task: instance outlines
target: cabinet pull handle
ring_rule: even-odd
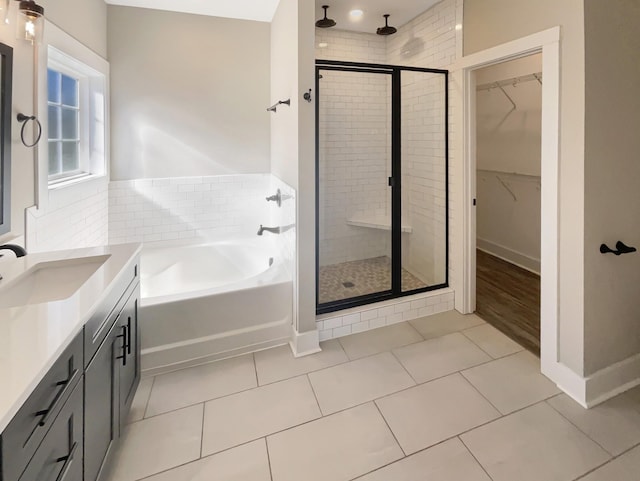
[[[60,473],[56,479],[56,481],[60,481],[64,479],[69,469],[78,444],[77,442],[74,442],[68,454],[67,455],[56,459],[56,463],[64,462],[63,468],[61,469]]]
[[[119,338],[123,338],[122,347],[122,355],[116,357],[118,358],[115,359],[122,359],[122,362],[123,366],[126,366],[127,360],[127,326],[123,325],[121,326],[122,332],[123,333],[117,336]]]
[[[131,355],[131,347],[132,341],[131,343],[132,338],[131,333],[131,323],[132,319],[131,316],[128,316],[127,329],[128,334],[127,341],[127,351],[128,355]]]
[[[48,422],[48,418],[53,409],[60,399],[64,394],[71,383],[71,381],[75,376],[77,372],[75,368],[67,380],[60,381],[56,383],[56,386],[60,386],[60,388],[56,394],[53,400],[50,404],[48,408],[44,410],[38,411],[35,414],[36,417],[40,416],[42,417],[38,423],[38,426],[42,427]]]

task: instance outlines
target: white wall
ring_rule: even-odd
[[[117,180],[146,178],[268,172],[270,163],[269,101],[270,69],[269,23],[211,17],[126,7],[109,6],[109,58],[111,63],[112,99],[112,179]]]
[[[314,102],[308,103],[302,99],[303,94],[314,87],[314,39],[313,35],[314,3],[306,0],[281,0],[271,25],[271,104],[281,100],[291,99],[291,107],[281,106],[276,114],[271,114],[271,172],[297,192],[296,244],[295,301],[296,305],[294,325],[298,333],[309,333],[309,348],[317,347],[317,336],[315,322],[315,227],[315,167]],[[294,348],[303,351],[307,348],[294,339]]]
[[[638,26],[640,22],[640,3],[633,0],[613,0],[609,1],[585,0],[586,84],[585,167],[585,248],[584,252],[585,374],[590,375],[620,362],[628,364],[630,377],[621,380],[637,379],[640,372],[634,357],[640,353],[640,295],[640,253],[621,256],[603,255],[599,252],[600,243],[606,243],[613,249],[617,240],[621,240],[628,245],[640,247],[640,231],[638,227],[640,212],[639,188],[640,184],[640,136],[637,129],[640,124],[640,97],[637,92],[640,81],[640,64],[637,60],[637,53],[640,49]]]
[[[34,166],[33,149],[28,149],[22,145],[19,134],[21,125],[14,119],[19,111],[30,115],[36,111],[33,101],[33,47],[29,43],[15,39],[15,18],[17,2],[12,1],[13,12],[8,25],[0,24],[0,41],[14,48],[13,81],[12,130],[11,232],[0,238],[0,244],[24,233],[25,208],[34,204]],[[43,0],[40,4],[45,7],[45,15],[52,22],[56,24],[63,30],[71,33],[80,42],[85,44],[102,56],[106,57],[106,8],[102,0]]]
[[[543,70],[541,53],[481,69],[475,72],[477,85],[481,87],[476,94],[477,188],[477,246],[490,253],[535,272],[540,273],[540,192],[542,88],[539,82],[535,80],[502,86],[504,90],[516,104],[516,108],[499,88],[485,90],[484,85],[539,73]]]
[[[559,201],[559,284],[559,360],[580,376],[584,374],[584,262],[584,120],[585,110],[584,47],[584,0],[541,0],[534,2],[526,0],[464,0],[464,17],[463,30],[465,55],[479,51],[560,25],[562,29],[561,54],[559,185],[560,196]]]

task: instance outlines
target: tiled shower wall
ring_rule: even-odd
[[[26,209],[26,247],[28,252],[39,252],[79,248],[106,245],[108,240],[108,189],[106,179],[104,182],[98,181],[83,185],[73,187],[65,192],[57,192],[50,196],[49,204],[45,210],[37,210],[33,208]]]
[[[320,223],[323,236],[320,240],[320,265],[329,265],[361,259],[390,255],[390,231],[352,226],[347,223],[350,219],[368,217],[390,217],[390,190],[386,182],[390,172],[390,114],[389,93],[391,88],[390,77],[386,75],[331,71],[323,71],[321,80],[320,123],[320,142],[322,149],[320,156]]]
[[[365,88],[371,87],[357,78],[358,74],[341,74],[345,78],[353,79],[353,83],[335,80],[330,72],[322,72],[320,103],[333,102],[343,108],[333,117],[326,117],[328,125],[320,128],[329,135],[321,141],[321,218],[321,264],[325,265],[389,254],[389,232],[346,225],[345,220],[359,211],[359,197],[353,192],[361,187],[360,183],[371,186],[377,183],[387,205],[381,206],[375,195],[365,211],[370,218],[390,209],[389,189],[386,185],[389,157],[377,160],[369,152],[379,119],[375,111],[363,109],[358,95],[359,83]],[[405,268],[429,284],[444,283],[446,270],[446,197],[444,127],[444,81],[442,76],[406,73],[403,77],[403,196],[403,224],[409,224],[414,232],[403,235],[403,263]],[[327,29],[316,29],[316,57],[320,59],[352,61],[438,68],[445,68],[456,60],[456,34],[457,0],[445,0],[400,29],[398,33],[389,37]],[[377,102],[388,104],[390,92],[379,92]],[[324,169],[323,155],[332,159],[328,169]],[[333,170],[334,163],[345,167]],[[347,150],[356,145],[355,152]]]

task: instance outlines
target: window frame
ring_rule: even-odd
[[[78,90],[78,108],[64,106],[61,101],[60,104],[52,103],[47,97],[47,107],[54,106],[62,108],[69,108],[77,110],[78,120],[78,124],[77,128],[78,132],[78,169],[71,171],[63,171],[52,175],[48,171],[48,184],[52,185],[69,180],[81,178],[85,176],[91,175],[87,142],[90,134],[89,121],[89,116],[86,111],[88,107],[88,88],[87,84],[88,80],[87,76],[52,59],[48,61],[47,74],[49,69],[73,79],[77,82]],[[58,143],[64,142],[64,138],[53,140],[47,138],[49,150],[53,142]]]
[[[52,45],[48,45],[46,62],[47,72],[43,83],[47,87],[43,105],[48,109],[49,105],[48,90],[48,69],[51,69],[78,81],[78,100],[79,112],[78,127],[79,169],[72,172],[49,175],[49,161],[48,150],[50,142],[48,138],[48,123],[44,126],[47,136],[46,142],[47,148],[43,165],[45,169],[43,173],[49,190],[57,189],[95,178],[106,177],[108,170],[108,145],[104,145],[108,138],[108,120],[107,116],[108,86],[108,73],[102,72],[62,51]],[[102,105],[98,105],[100,98]]]

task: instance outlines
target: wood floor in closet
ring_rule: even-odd
[[[526,270],[477,249],[476,314],[530,351],[538,356],[540,355],[540,277]]]

